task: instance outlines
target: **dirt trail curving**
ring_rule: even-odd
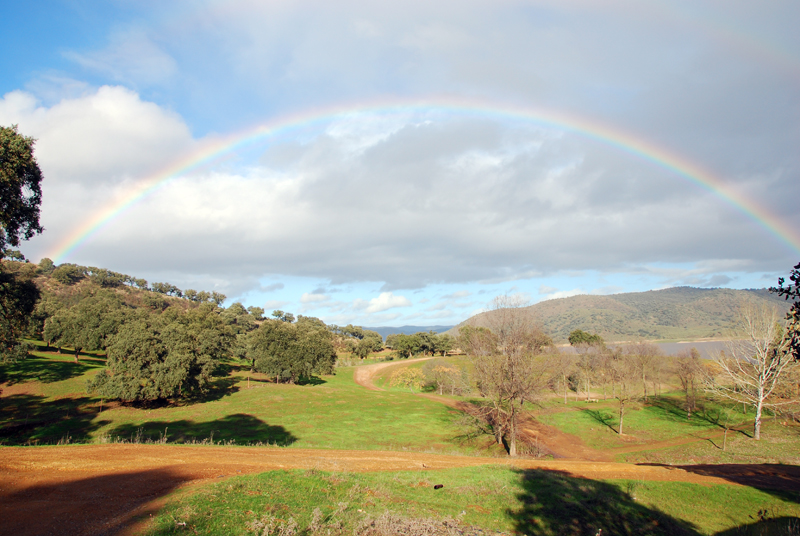
[[[313,449],[160,445],[84,445],[61,447],[0,447],[0,534],[29,535],[135,534],[141,527],[141,522],[157,511],[165,495],[188,484],[208,482],[225,477],[281,469],[315,469],[335,471],[377,471],[410,470],[422,471],[491,464],[511,465],[519,468],[561,471],[572,476],[595,479],[620,479],[694,482],[706,484],[725,483],[725,475],[716,476],[710,467],[699,473],[681,468],[584,461],[515,459],[441,455],[421,453],[374,451],[318,450]],[[800,485],[800,474],[793,480],[785,480],[795,486]]]
[[[373,384],[373,380],[376,374],[380,371],[390,367],[434,359],[434,357],[423,357],[425,358],[405,359],[402,361],[391,361],[378,363],[370,365],[364,365],[356,367],[354,374],[354,379],[356,383],[370,390],[379,391],[385,391]]]

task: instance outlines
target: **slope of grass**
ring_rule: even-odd
[[[599,449],[608,449],[656,441],[665,441],[688,436],[701,435],[720,430],[713,404],[708,404],[705,413],[697,412],[689,419],[682,408],[678,398],[671,396],[651,397],[647,403],[630,404],[626,409],[624,419],[623,436],[619,436],[619,404],[612,400],[589,404],[582,402],[569,401],[564,411],[539,415],[538,419],[565,432],[579,436],[588,446]],[[730,426],[739,425],[747,421],[748,415],[732,415]]]
[[[758,464],[773,463],[800,465],[800,426],[776,419],[772,419],[762,422],[762,437],[759,441],[753,440],[749,426],[741,431],[730,430],[724,446],[721,434],[711,440],[697,442],[666,448],[642,451],[618,456],[618,460],[634,463],[697,464],[742,463],[754,463]]]
[[[480,447],[462,443],[452,422],[457,412],[440,404],[401,392],[370,392],[353,383],[353,368],[339,368],[335,376],[327,376],[307,385],[275,384],[234,364],[226,365],[231,373],[217,379],[215,387],[203,401],[148,407],[136,407],[105,403],[86,393],[86,380],[98,371],[102,362],[84,358],[78,365],[71,362],[73,356],[37,353],[35,357],[5,367],[5,391],[0,399],[0,441],[6,444],[52,443],[69,438],[73,443],[103,440],[155,440],[166,436],[169,442],[213,440],[217,442],[277,444],[302,447],[361,449],[406,449],[445,452],[472,452]]]
[[[449,470],[359,474],[310,471],[275,471],[252,476],[237,477],[176,496],[156,518],[148,534],[155,536],[189,531],[204,534],[251,534],[270,521],[280,526],[294,520],[298,529],[317,528],[317,534],[361,534],[355,530],[377,519],[395,525],[398,534],[443,534],[443,522],[465,529],[469,527],[528,535],[593,534],[634,534],[673,535],[710,534],[753,522],[760,510],[768,510],[773,517],[800,515],[800,496],[787,498],[743,486],[720,485],[708,486],[672,482],[594,481],[571,477],[557,472],[484,466]],[[427,525],[441,532],[423,532]],[[299,533],[313,534],[314,530]]]

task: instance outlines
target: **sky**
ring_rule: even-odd
[[[319,317],[329,323],[371,326],[453,325],[486,308],[495,295],[509,294],[533,302],[581,294],[609,294],[680,287],[768,288],[800,260],[800,43],[800,4],[794,1],[680,0],[408,1],[404,2],[244,0],[46,0],[0,6],[0,123],[37,139],[35,153],[43,173],[42,233],[20,248],[33,263],[43,258],[105,268],[182,288],[222,292],[233,302]]]

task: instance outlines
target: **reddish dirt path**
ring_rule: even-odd
[[[433,359],[435,357],[423,357],[425,358],[405,359],[402,361],[393,361],[378,363],[370,365],[364,365],[356,367],[354,374],[354,379],[356,383],[370,390],[379,391],[385,391],[374,385],[373,380],[376,374],[380,371],[393,366],[403,365]]]
[[[338,471],[356,471],[429,470],[491,464],[511,465],[524,469],[555,470],[583,478],[679,481],[709,484],[727,482],[714,474],[713,467],[702,474],[679,468],[587,461],[506,459],[399,452],[324,450],[285,448],[224,447],[165,445],[82,445],[62,447],[0,447],[0,534],[31,535],[135,534],[163,502],[163,497],[178,488],[193,483],[209,482],[223,477],[281,469],[316,469]],[[800,486],[800,473],[792,483]]]

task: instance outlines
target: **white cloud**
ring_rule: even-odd
[[[0,101],[0,124],[18,124],[20,132],[37,138],[35,153],[45,176],[45,188],[54,182],[62,184],[66,182],[93,186],[130,180],[139,180],[181,157],[197,145],[181,117],[151,102],[143,101],[134,91],[118,86],[103,86],[94,92],[78,97],[64,99],[49,107],[42,106],[32,94],[21,91],[8,92]]]
[[[299,301],[304,304],[316,303],[325,302],[329,300],[329,296],[323,294],[303,293]]]
[[[276,310],[281,309],[291,302],[286,301],[276,300],[270,300],[264,303],[263,308],[267,311]]]
[[[406,298],[402,296],[397,296],[390,292],[382,292],[377,298],[373,298],[368,301],[361,299],[354,300],[353,307],[356,309],[364,309],[368,313],[378,313],[390,309],[400,307],[408,307],[413,304]]]

